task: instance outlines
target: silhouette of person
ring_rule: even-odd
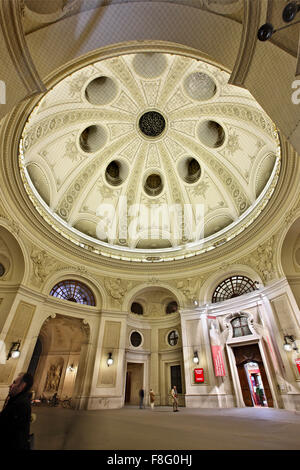
[[[31,406],[31,395],[30,390],[33,383],[33,379],[31,375],[27,373],[23,373],[18,375],[18,376],[9,387],[9,393],[6,399],[2,410],[0,414],[0,442],[3,449],[16,450],[30,450],[30,438]]]

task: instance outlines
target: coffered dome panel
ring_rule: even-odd
[[[273,123],[247,91],[228,84],[229,74],[214,65],[182,55],[144,52],[103,59],[82,68],[57,82],[34,108],[23,130],[19,159],[21,175],[26,189],[37,210],[58,232],[75,243],[95,253],[122,259],[141,261],[164,261],[197,255],[231,239],[244,230],[262,211],[274,191],[280,168],[280,153],[279,140]]]

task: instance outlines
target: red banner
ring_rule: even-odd
[[[298,371],[300,375],[300,358],[299,358],[295,360],[298,370]]]
[[[211,347],[212,354],[214,365],[215,372],[215,376],[224,376],[226,375],[224,362],[222,352],[222,348],[220,339],[219,334],[218,324],[215,316],[207,316],[209,323],[209,332]]]
[[[203,368],[197,368],[199,369],[194,369],[194,378],[196,383],[203,383],[204,381],[204,373]]]

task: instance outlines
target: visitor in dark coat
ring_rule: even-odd
[[[9,387],[9,393],[6,399],[2,410],[0,414],[0,445],[3,450],[29,450],[29,441],[31,414],[31,395],[30,390],[33,383],[33,379],[31,375],[26,373],[21,373]]]

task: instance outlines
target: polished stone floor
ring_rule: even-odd
[[[31,428],[35,435],[35,450],[147,450],[280,450],[300,450],[300,412],[266,408],[195,409],[180,408],[179,413],[174,413],[171,407],[157,407],[153,411],[149,408],[127,407],[115,410],[81,411],[75,411],[70,409],[43,407],[34,407],[33,411],[37,417]]]

